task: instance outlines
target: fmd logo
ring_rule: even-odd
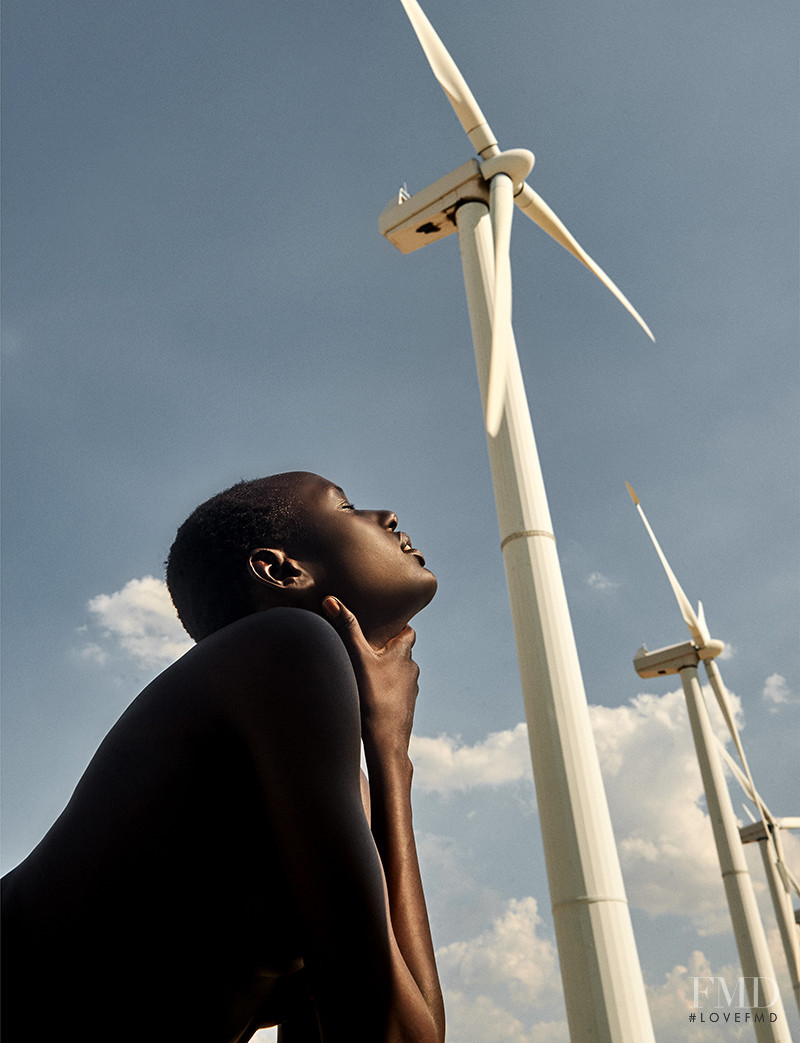
[[[689,1016],[690,1022],[729,1023],[773,1023],[777,1021],[777,1013],[767,1010],[778,999],[779,993],[777,984],[773,979],[761,977],[746,978],[740,976],[730,988],[724,976],[714,977],[693,977],[693,1008],[712,1008],[709,1012],[702,1011],[699,1016],[692,1012]],[[746,1008],[744,1014],[739,1008]]]
[[[777,999],[779,995],[777,983],[772,978],[758,977],[749,978],[739,977],[730,989],[725,978],[720,977],[694,977],[693,1008],[706,1007],[730,1009],[732,1006],[749,1008],[770,1007]]]

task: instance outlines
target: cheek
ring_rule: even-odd
[[[344,532],[340,532],[331,540],[323,571],[327,582],[337,586],[342,592],[343,600],[346,591],[351,598],[361,596],[371,597],[423,591],[429,591],[428,601],[436,591],[436,581],[432,574],[423,568],[413,556],[403,554],[387,534],[370,528],[361,532],[355,526]]]
[[[348,539],[343,535],[337,543],[331,547],[325,561],[323,571],[328,582],[337,586],[343,591],[371,593],[392,582],[392,570],[386,554],[381,555],[380,550],[372,540],[354,538],[350,533]]]
[[[389,555],[376,552],[375,548],[364,547],[362,553],[354,556],[348,555],[346,560],[342,562],[341,577],[359,597],[373,601],[392,597],[408,586],[410,579],[408,572],[402,566],[404,562],[393,561]]]

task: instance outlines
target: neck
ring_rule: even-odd
[[[383,647],[393,638],[400,634],[408,624],[408,618],[404,615],[399,618],[389,620],[385,619],[371,619],[347,605],[354,613],[365,638],[372,647],[377,650]],[[293,601],[294,607],[300,607],[327,618],[318,602],[316,591],[308,596],[299,598]],[[287,605],[285,600],[279,600],[263,595],[259,606],[261,610]]]
[[[390,622],[371,625],[362,623],[359,620],[365,638],[372,647],[377,650],[383,647],[393,638],[399,635],[405,628],[408,624],[408,620],[402,619]]]

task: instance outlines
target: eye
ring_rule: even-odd
[[[346,501],[340,505],[342,510],[354,510],[356,509],[354,504]]]

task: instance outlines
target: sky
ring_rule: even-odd
[[[204,0],[110,4],[89,0],[5,0],[3,26],[3,869],[17,865],[53,823],[105,732],[144,685],[189,645],[163,593],[163,563],[178,524],[202,500],[237,480],[292,469],[314,470],[340,484],[357,506],[392,508],[440,581],[437,598],[415,621],[421,675],[415,741],[415,826],[453,1043],[564,1041],[568,1036],[459,254],[455,236],[405,257],[378,234],[378,214],[403,184],[413,193],[468,160],[473,150],[428,68],[399,0],[342,4]],[[689,599],[702,599],[712,635],[727,643],[721,666],[757,786],[774,815],[799,815],[797,757],[800,711],[798,555],[798,145],[795,5],[716,0],[428,1],[425,6],[504,147],[529,147],[538,157],[529,181],[646,318],[655,346],[594,278],[518,212],[512,240],[515,330],[645,983],[659,1041],[751,1039],[749,1026],[688,1024],[694,977],[740,974],[678,679],[641,680],[633,670],[633,654],[689,639],[665,576],[624,486],[631,482]],[[783,966],[758,853],[747,851],[778,974]],[[800,873],[800,842],[787,835],[787,853]],[[784,997],[793,1032],[800,1029],[789,991]],[[732,783],[733,804],[744,823],[743,796]]]

